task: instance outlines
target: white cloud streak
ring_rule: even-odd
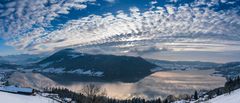
[[[71,46],[86,47],[93,45],[114,47],[116,51],[120,50],[124,51],[129,50],[129,48],[145,46],[151,47],[156,44],[158,48],[168,48],[175,51],[212,51],[235,50],[240,50],[239,46],[240,36],[240,17],[234,10],[222,11],[217,12],[208,8],[201,8],[197,5],[207,4],[203,1],[195,2],[190,5],[183,5],[175,8],[173,5],[166,5],[163,7],[155,7],[155,10],[151,10],[143,12],[140,12],[139,8],[135,7],[129,8],[130,14],[120,11],[115,15],[110,13],[102,15],[91,15],[75,20],[70,20],[60,28],[52,31],[45,30],[44,27],[51,26],[49,22],[59,15],[59,13],[67,14],[71,8],[80,9],[86,8],[86,5],[82,4],[84,2],[94,2],[92,1],[81,0],[67,3],[57,3],[52,5],[50,9],[45,9],[42,1],[31,4],[30,5],[39,8],[28,8],[28,13],[26,15],[22,15],[26,5],[18,7],[16,13],[20,18],[14,22],[11,22],[7,20],[1,20],[0,23],[8,23],[8,31],[0,31],[6,38],[16,38],[6,42],[10,45],[14,46],[19,49],[36,52],[53,50],[57,48],[63,48]],[[11,16],[12,11],[11,8],[15,4],[9,4],[9,9],[0,16],[7,15]],[[217,4],[214,0],[206,5],[211,5]],[[37,24],[37,28],[32,27]]]

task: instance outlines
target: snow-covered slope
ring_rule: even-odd
[[[58,102],[51,99],[40,96],[36,95],[38,96],[31,96],[25,95],[15,94],[3,92],[0,92],[0,102],[3,103],[58,103]]]
[[[221,95],[209,100],[207,103],[240,103],[240,89],[236,89],[238,90],[232,91],[229,95],[228,93],[226,94]]]

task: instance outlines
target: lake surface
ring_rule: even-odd
[[[112,82],[76,82],[69,84],[66,85],[61,83],[61,84],[55,82],[49,78],[48,77],[44,77],[44,80],[47,80],[48,85],[54,85],[59,84],[56,86],[63,86],[68,88],[77,92],[81,92],[82,86],[89,83],[93,83],[100,86],[104,89],[106,90],[108,96],[114,98],[123,99],[135,97],[143,97],[147,99],[155,98],[160,97],[166,97],[166,96],[171,94],[175,95],[182,94],[191,94],[196,90],[208,90],[223,86],[226,81],[225,77],[215,76],[210,75],[215,72],[213,69],[211,70],[193,70],[179,71],[181,70],[173,71],[162,71],[156,72],[146,77],[139,81],[134,83]],[[19,84],[22,83],[28,84],[27,86],[31,86],[29,84],[34,84],[38,83],[36,78],[35,80],[34,78],[34,83],[32,83],[33,81],[29,75],[33,75],[34,74],[25,73],[21,73],[21,75],[17,73],[15,73],[10,79],[11,81]],[[34,73],[35,77],[40,77],[39,74],[35,74]],[[60,79],[65,77],[63,76],[58,78]],[[41,80],[42,76],[39,82],[45,82]],[[19,80],[13,79],[17,77]],[[74,81],[77,78],[73,78]],[[24,82],[22,81],[25,80]],[[37,85],[32,85],[35,86]],[[37,87],[40,88],[42,87]]]

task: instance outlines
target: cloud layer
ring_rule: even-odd
[[[0,30],[0,35],[7,40],[7,44],[13,46],[18,49],[30,52],[44,52],[69,47],[75,47],[87,52],[96,50],[96,48],[103,52],[133,54],[141,55],[147,52],[150,53],[154,51],[192,51],[240,51],[240,24],[239,5],[231,7],[231,5],[235,5],[239,3],[238,1],[214,0],[207,1],[203,0],[199,0],[192,2],[179,4],[177,0],[170,1],[162,6],[159,2],[149,2],[150,8],[141,8],[134,6],[129,7],[127,12],[120,10],[113,13],[93,14],[75,19],[69,19],[67,22],[57,26],[53,26],[52,21],[56,20],[57,18],[68,14],[73,10],[79,10],[79,11],[87,9],[89,5],[97,5],[99,1],[89,0],[73,0],[67,1],[41,0],[37,1],[33,0],[24,0],[20,1],[14,1],[0,4]],[[113,5],[114,5],[115,0],[106,0]],[[220,5],[228,5],[228,8]]]

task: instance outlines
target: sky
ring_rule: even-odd
[[[148,58],[171,60],[207,61],[218,62],[239,61],[240,45],[240,0],[0,0],[0,55],[7,55],[25,53],[41,53],[52,52],[60,49],[69,48],[74,48],[82,52],[89,53],[106,54],[127,55],[140,56]]]
[[[11,55],[15,54],[13,55],[20,54],[21,54],[20,51],[15,50],[14,47],[8,46],[3,43],[5,43],[3,39],[0,38],[0,56]]]

